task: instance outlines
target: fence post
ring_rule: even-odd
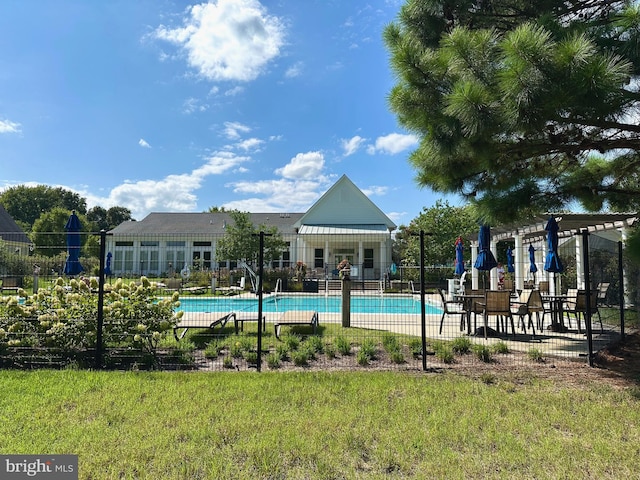
[[[420,229],[420,292],[421,314],[421,334],[422,356],[422,366],[423,370],[427,371],[426,352],[426,320],[425,297],[425,274],[424,269],[425,265],[424,256],[424,240],[425,232]]]
[[[618,245],[618,250],[619,286],[619,294],[620,316],[620,328],[621,340],[625,340],[625,326],[624,315],[625,303],[624,280],[623,251],[623,242],[619,240]]]
[[[591,321],[591,283],[589,261],[589,243],[588,241],[589,231],[585,229],[582,231],[583,251],[583,257],[585,281],[585,290],[586,306],[585,319],[588,348],[588,358],[589,366],[594,367],[593,348],[592,326]]]
[[[344,274],[341,283],[341,299],[342,327],[350,327],[350,304],[351,282],[350,275]]]
[[[98,295],[97,318],[96,344],[95,363],[95,369],[102,369],[102,355],[103,357],[102,346],[103,339],[104,303],[105,262],[106,248],[106,232],[103,228],[100,232],[99,268],[99,286]]]

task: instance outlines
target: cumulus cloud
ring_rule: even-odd
[[[242,133],[247,133],[251,131],[251,128],[238,122],[224,122],[224,128],[223,132],[226,137],[232,140],[236,140],[240,138]]]
[[[107,197],[101,198],[84,192],[88,204],[101,205],[107,208],[111,206],[125,206],[131,210],[133,218],[140,220],[153,211],[193,212],[197,207],[197,197],[195,192],[202,187],[203,183],[208,176],[219,175],[239,168],[243,163],[248,162],[251,158],[223,151],[214,153],[205,159],[205,163],[188,173],[170,175],[158,180],[127,180],[122,184],[112,189]]]
[[[418,145],[419,141],[418,136],[413,135],[393,133],[388,135],[377,138],[375,144],[368,147],[368,153],[373,154],[377,152],[380,152],[393,155]]]
[[[285,178],[252,182],[237,182],[230,185],[235,193],[249,195],[253,197],[225,203],[224,208],[255,212],[304,212],[318,199],[322,191],[327,188],[327,177],[321,176],[315,180],[294,180]],[[291,195],[291,191],[295,191],[295,195]]]
[[[243,92],[245,90],[244,87],[238,86],[232,88],[225,91],[224,94],[225,96],[230,97],[236,96]]]
[[[140,146],[144,148],[151,148],[150,144],[148,142],[141,138],[138,143],[139,145]]]
[[[309,179],[318,178],[324,167],[324,155],[320,152],[312,152],[300,153],[293,157],[289,163],[283,167],[275,170],[276,174],[288,179]]]
[[[344,156],[346,157],[356,153],[366,140],[359,136],[355,136],[350,139],[342,139],[341,144],[344,151]]]
[[[257,138],[250,138],[236,144],[236,147],[240,149],[245,151],[252,150],[257,150],[264,142],[264,141]]]
[[[177,45],[185,52],[189,66],[196,70],[201,77],[213,81],[251,81],[258,77],[264,70],[269,62],[278,56],[284,43],[285,29],[282,21],[277,17],[269,15],[265,7],[257,0],[219,0],[215,2],[197,4],[189,8],[182,27],[172,28],[162,25],[157,28],[154,33],[155,37]]]
[[[9,120],[0,120],[0,134],[9,133],[20,133],[21,131],[21,124],[19,123],[13,122]]]

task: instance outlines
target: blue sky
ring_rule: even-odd
[[[101,2],[85,0],[2,0],[0,8],[0,189],[19,184],[63,186],[87,198],[88,206],[126,206],[138,221],[151,211],[200,212],[214,205],[254,212],[303,212],[344,173],[397,224],[406,224],[440,196],[418,187],[407,159],[418,139],[400,128],[386,101],[394,82],[382,36],[383,27],[395,19],[402,4],[401,0],[219,0],[205,3],[159,0],[114,0]]]

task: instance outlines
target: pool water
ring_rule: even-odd
[[[341,313],[341,296],[293,296],[263,297],[263,312],[282,312],[292,310],[310,310],[322,313]],[[421,314],[419,300],[406,296],[351,296],[351,313],[402,314]],[[180,298],[180,310],[193,313],[221,312],[225,313],[230,311],[243,312],[258,312],[258,298],[222,297],[199,297],[197,298]],[[441,310],[426,303],[425,308],[427,314],[442,314]]]

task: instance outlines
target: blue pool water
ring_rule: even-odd
[[[291,296],[265,297],[263,301],[263,312],[282,312],[292,310],[311,310],[323,313],[341,313],[341,296],[323,296],[319,295],[305,296]],[[351,313],[402,314],[420,314],[420,302],[411,297],[405,296],[351,296]],[[196,313],[219,312],[225,313],[230,311],[243,312],[258,312],[258,298],[222,297],[199,297],[197,298],[181,298],[180,310]],[[426,303],[426,314],[438,314],[443,312],[439,309]]]

